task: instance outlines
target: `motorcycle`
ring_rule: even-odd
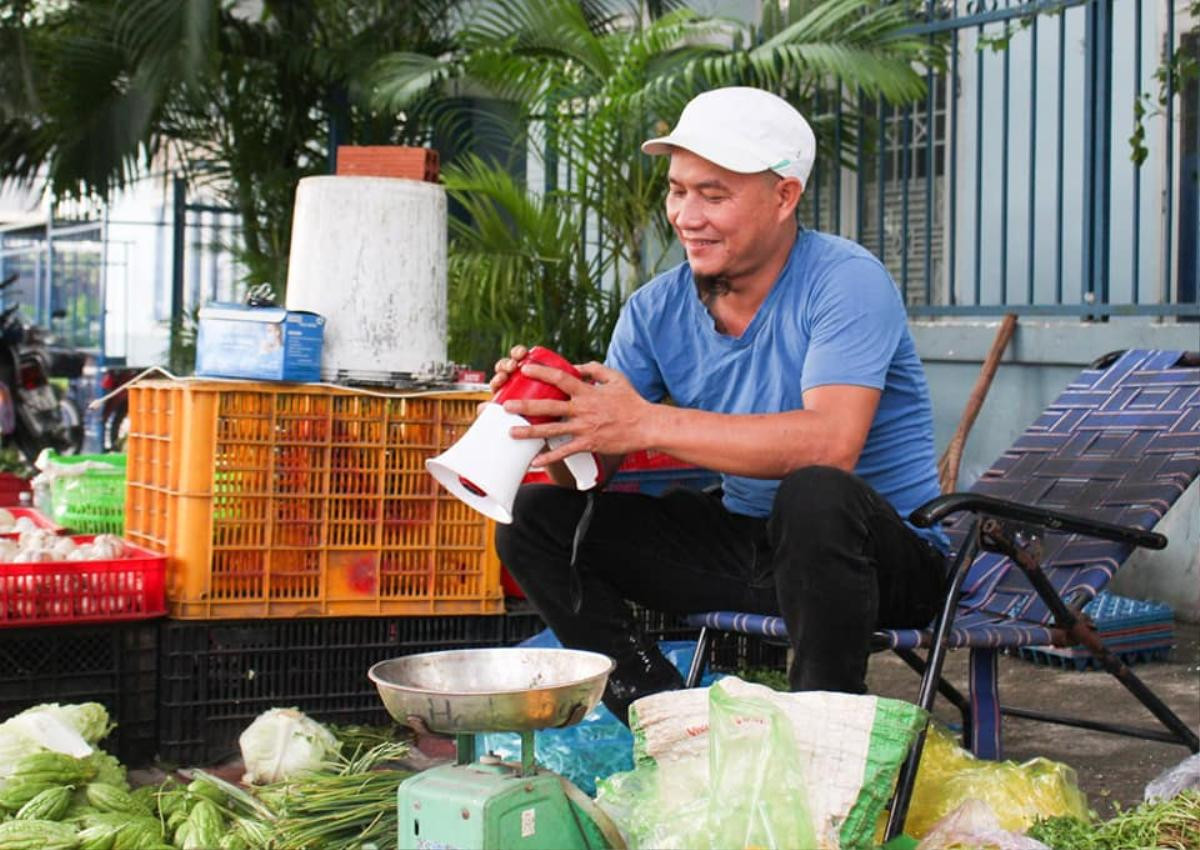
[[[103,451],[108,452],[124,452],[129,432],[128,413],[128,397],[127,384],[144,370],[115,363],[105,367],[99,381],[100,391],[106,395],[101,405],[101,420],[103,424]]]
[[[68,373],[74,369],[73,358],[65,358],[73,363],[56,362],[41,333],[31,331],[19,314],[19,305],[13,303],[0,314],[0,433],[6,443],[14,444],[31,464],[43,449],[49,448],[60,454],[75,454],[81,450],[83,439],[82,416],[77,405],[65,392],[56,389],[51,382],[52,369],[58,367]],[[13,274],[0,283],[0,292],[15,283],[19,276]]]

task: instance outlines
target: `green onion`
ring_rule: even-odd
[[[1119,812],[1109,820],[1089,825],[1072,817],[1060,817],[1039,821],[1028,831],[1029,836],[1038,839],[1055,850],[1126,850],[1148,848],[1167,850],[1194,850],[1200,846],[1200,791],[1188,790],[1169,800],[1143,803],[1132,809]]]
[[[359,749],[366,750],[382,744],[394,743],[407,734],[406,728],[396,724],[382,726],[360,725],[344,725],[326,724],[328,729],[332,732],[341,744],[342,753],[352,753]]]
[[[412,771],[383,767],[408,753],[407,745],[387,741],[364,751],[360,748],[352,756],[339,758],[335,772],[310,772],[286,781],[257,789],[256,796],[274,815],[270,825],[270,850],[313,850],[336,847],[346,850],[363,850],[368,843],[382,850],[390,850],[396,846],[398,823],[396,807],[396,788]]]

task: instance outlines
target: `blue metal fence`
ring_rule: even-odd
[[[949,58],[944,71],[927,70],[928,93],[923,103],[896,109],[839,91],[834,103],[817,107],[834,122],[839,147],[842,128],[855,129],[854,167],[845,167],[832,156],[819,160],[806,199],[808,224],[854,237],[877,254],[891,270],[914,316],[991,315],[1015,310],[1025,315],[1200,317],[1196,279],[1200,256],[1197,168],[1200,146],[1200,83],[1161,72],[1174,49],[1195,52],[1200,43],[1200,22],[1187,18],[1186,4],[1163,0],[926,0],[916,33],[948,40]]]

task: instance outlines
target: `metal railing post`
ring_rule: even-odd
[[[46,275],[44,281],[44,287],[38,289],[35,307],[35,322],[40,325],[48,327],[52,310],[53,292],[55,284],[54,263],[55,256],[54,245],[54,227],[55,201],[52,196],[49,202],[45,232],[45,241]]]
[[[1085,297],[1092,303],[1108,304],[1109,295],[1109,270],[1111,203],[1112,51],[1112,0],[1091,0],[1086,9],[1084,122],[1084,161],[1082,267],[1085,274]]]
[[[179,370],[182,365],[173,361],[177,358],[178,335],[182,332],[184,307],[184,275],[187,204],[186,199],[186,180],[177,176],[173,180],[172,260],[172,272],[170,310],[170,341],[171,365],[174,370]]]

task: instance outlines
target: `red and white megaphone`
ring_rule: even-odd
[[[513,499],[533,459],[547,442],[540,438],[515,439],[510,436],[510,428],[554,421],[552,417],[525,417],[504,411],[502,404],[508,399],[544,399],[567,400],[567,395],[551,384],[533,379],[518,371],[511,375],[494,397],[488,402],[472,426],[456,443],[440,455],[426,460],[426,469],[453,495],[479,512],[500,523],[511,523]],[[588,451],[568,456],[564,461],[580,490],[592,489],[600,476],[596,457]],[[541,347],[533,347],[524,361],[560,369],[578,378],[580,374],[570,363],[556,353]],[[551,445],[567,441],[570,437],[559,437],[549,441]]]

